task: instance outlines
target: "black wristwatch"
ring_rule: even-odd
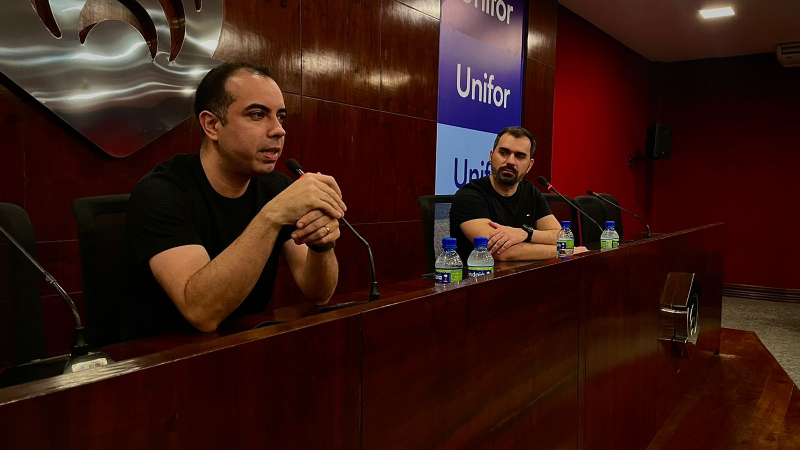
[[[336,246],[336,241],[335,241],[323,246],[311,245],[310,243],[308,246],[311,250],[317,253],[324,253],[332,249]]]
[[[531,242],[532,236],[535,230],[534,228],[529,225],[523,223],[522,228],[528,233],[527,238],[523,241],[527,243]]]

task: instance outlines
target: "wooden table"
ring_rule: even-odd
[[[430,280],[414,280],[381,289],[382,300],[318,314],[308,304],[275,312],[274,317],[288,322],[257,329],[250,328],[272,316],[258,314],[224,325],[218,332],[202,335],[170,335],[110,346],[103,349],[119,362],[106,367],[0,389],[0,440],[5,448],[234,448],[255,446],[282,449],[417,449],[440,448],[645,449],[675,406],[675,401],[719,348],[724,226],[709,226],[633,242],[609,252],[592,251],[566,259],[529,263],[498,263],[496,273],[441,289]],[[703,291],[700,307],[700,337],[692,360],[671,357],[658,342],[660,297],[668,272],[692,272]],[[345,302],[364,297],[361,292],[335,298],[333,302]]]

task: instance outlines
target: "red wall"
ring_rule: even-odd
[[[727,222],[727,249],[724,261],[724,282],[728,283],[785,288],[800,288],[796,256],[800,250],[800,244],[794,231],[800,217],[795,200],[799,191],[797,173],[800,166],[800,69],[787,69],[780,67],[773,53],[732,58],[701,60],[664,65],[661,75],[659,120],[673,127],[672,158],[654,163],[654,225],[660,231],[671,231],[711,222]]]
[[[782,69],[772,54],[660,64],[650,62],[562,6],[558,15],[552,165],[553,184],[569,196],[585,195],[586,188],[612,193],[622,204],[651,221],[654,232],[669,232],[715,222],[727,222],[727,248],[724,260],[724,283],[800,289],[794,257],[800,250],[800,241],[794,238],[794,225],[800,221],[800,212],[791,205],[798,190],[795,174],[800,166],[800,69]],[[627,165],[627,155],[642,153],[647,125],[656,121],[673,126],[672,157],[666,160],[636,163],[631,170]],[[643,230],[634,220],[625,218],[626,232]],[[764,237],[767,233],[777,236],[773,245]]]
[[[586,189],[613,194],[623,206],[635,213],[647,216],[649,212],[648,189],[645,181],[646,163],[641,163],[628,168],[628,156],[643,147],[648,123],[648,95],[651,63],[647,60],[564,7],[560,7],[558,17],[554,112],[554,129],[551,183],[564,194],[572,197],[586,195]],[[624,218],[626,234],[644,231],[644,227],[634,219]]]

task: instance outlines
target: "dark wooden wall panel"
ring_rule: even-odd
[[[530,109],[532,113],[525,115],[525,126],[537,140],[553,141],[553,118],[555,70],[540,62],[528,59],[525,70],[525,91],[524,102],[526,110]]]
[[[74,337],[75,321],[68,307],[62,298],[58,294],[42,295],[42,301],[43,323],[45,343],[46,348],[49,353],[55,353],[64,354],[69,352],[70,345]],[[73,292],[69,294],[82,317],[85,317],[85,313],[83,292]]]
[[[538,189],[545,190],[536,180],[538,176],[543,176],[547,179],[550,180],[551,171],[550,171],[552,159],[552,141],[537,139],[537,145],[533,155],[534,161],[534,165],[530,172],[526,175],[526,179],[532,182]]]
[[[305,0],[302,4],[302,21],[303,95],[360,106],[378,109],[380,105],[381,46],[380,37],[381,0],[353,0],[345,2],[322,0]]]
[[[552,68],[555,68],[556,43],[558,7],[558,2],[550,0],[531,0],[528,5],[527,57],[534,60],[542,63]]]
[[[418,278],[426,272],[423,231],[421,219],[412,221],[363,224],[353,226],[369,243],[376,261],[376,271],[380,288],[394,283],[398,280],[409,280]],[[343,234],[341,245],[343,249],[337,253],[340,269],[338,293],[366,290],[370,288],[371,276],[366,249],[360,245],[354,236],[349,231]],[[403,261],[422,261],[421,265],[417,263],[408,264]]]
[[[398,0],[398,2],[404,4],[424,13],[438,19],[440,18],[440,0]]]
[[[77,227],[71,211],[72,201],[77,198],[99,195],[129,193],[140,179],[158,163],[170,158],[175,154],[188,151],[186,145],[191,126],[187,120],[141,150],[126,158],[119,159],[111,157],[87,143],[53,117],[46,117],[30,113],[28,127],[37,127],[40,131],[36,133],[29,133],[26,147],[25,172],[27,182],[26,197],[26,209],[36,230],[37,239],[43,241],[77,239]]]
[[[528,177],[533,180],[540,175],[550,180],[552,172],[552,147],[555,65],[558,2],[550,0],[532,0],[528,3],[527,36],[524,88],[523,113],[522,125],[530,130],[537,140],[549,141],[544,146],[542,142],[538,142],[535,166]]]
[[[223,30],[215,57],[221,60],[250,59],[269,65],[284,93],[288,110],[286,146],[278,170],[286,172],[282,164],[290,157],[298,158],[307,168],[335,175],[344,189],[345,200],[351,209],[347,216],[372,244],[382,285],[420,276],[426,268],[417,195],[434,194],[436,122],[438,79],[439,0],[357,0],[342,2],[319,0],[226,0]],[[157,164],[179,153],[198,151],[203,136],[195,120],[189,119],[140,151],[120,160],[108,156],[4,77],[0,75],[0,122],[9,140],[0,152],[0,202],[11,202],[26,207],[35,228],[42,261],[82,307],[80,265],[76,226],[70,209],[74,198],[130,192],[138,180]],[[555,52],[556,0],[534,0],[530,6],[526,66],[535,60],[552,69],[554,63],[540,54]],[[362,247],[345,232],[337,251],[342,270],[337,293],[353,292],[368,287],[369,271]],[[65,353],[68,348],[71,316],[49,287],[45,287],[45,313],[49,354]],[[552,84],[526,79],[542,67],[526,67],[525,87],[534,90],[538,100],[525,102],[523,125],[551,129],[552,100],[547,101]],[[287,270],[282,269],[275,296],[287,296],[273,303],[285,305],[301,299]],[[551,143],[539,136],[534,172],[550,176]],[[539,36],[535,52],[531,36]]]
[[[230,0],[225,4],[225,18],[220,43],[213,57],[224,61],[237,60],[254,61],[269,66],[275,79],[283,91],[301,94],[301,0],[236,1],[234,6]]]
[[[21,103],[15,95],[7,89],[0,87],[0,127],[6,131],[4,147],[0,152],[0,202],[12,203],[23,206],[25,193],[24,161],[25,157],[25,138],[26,130],[24,126],[24,120],[20,114]],[[6,81],[4,77],[0,77],[0,80]]]
[[[348,207],[346,218],[352,223],[391,222],[395,221],[421,219],[421,214],[417,202],[417,197],[433,191],[433,173],[435,161],[428,156],[435,153],[436,123],[337,103],[304,98],[302,123],[303,145],[298,157],[306,170],[312,172],[321,171],[335,177],[344,195],[343,199]]]
[[[381,88],[382,110],[433,120],[437,119],[438,86],[439,22],[434,18],[406,6],[394,0],[383,0],[381,39],[382,55]]]

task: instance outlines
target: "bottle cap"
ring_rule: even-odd
[[[569,221],[561,221],[561,224],[562,228],[570,228],[571,226],[571,222]]]
[[[473,240],[475,248],[480,247],[487,247],[488,243],[488,238],[484,237],[477,237]]]
[[[605,227],[608,228],[614,228],[615,226],[615,222],[613,221],[606,221],[605,223]]]
[[[442,242],[443,249],[448,250],[453,250],[457,248],[457,242],[455,238],[444,238],[443,237]]]

